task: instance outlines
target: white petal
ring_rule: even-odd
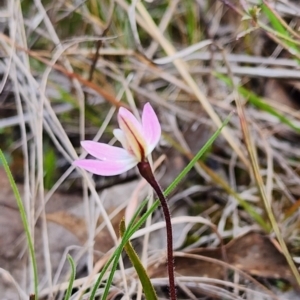
[[[114,128],[113,133],[116,139],[120,142],[124,149],[128,150],[129,148],[129,146],[125,136],[122,130],[120,129],[115,129]]]
[[[133,158],[131,160],[115,161],[102,161],[90,159],[77,160],[73,162],[73,165],[77,166],[90,172],[97,175],[107,176],[111,176],[118,175],[127,171],[137,165],[137,161]]]

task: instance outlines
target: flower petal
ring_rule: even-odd
[[[130,112],[126,109],[121,107],[119,111],[118,118],[120,129],[122,130],[125,137],[127,141],[127,150],[131,153],[136,156],[136,158],[140,161],[144,158],[146,150],[146,143],[143,134],[142,126],[141,125],[131,112]]]
[[[118,121],[120,117],[125,120],[126,120],[128,124],[130,124],[132,128],[136,128],[134,129],[139,132],[140,135],[142,135],[142,127],[140,123],[137,119],[130,111],[123,107],[120,107],[119,111],[118,112]],[[121,126],[120,127],[122,130]]]
[[[127,171],[137,165],[137,161],[133,158],[131,160],[111,161],[100,161],[91,159],[75,160],[72,165],[79,167],[88,171],[94,174],[104,176],[111,176],[118,175]]]
[[[122,148],[109,145],[92,141],[82,141],[81,144],[84,149],[91,155],[98,159],[105,161],[114,161],[125,160],[133,157],[126,151],[126,150]]]
[[[150,154],[158,143],[161,136],[161,127],[158,119],[156,114],[153,109],[150,103],[146,103],[143,110],[142,119],[142,123],[144,135],[147,145],[147,151],[146,155]]]
[[[115,129],[114,128],[113,133],[116,139],[120,142],[124,149],[129,149],[129,146],[125,135],[121,129]]]

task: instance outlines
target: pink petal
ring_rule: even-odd
[[[126,150],[122,148],[109,145],[108,144],[100,143],[92,141],[82,141],[81,144],[84,149],[91,155],[98,159],[105,161],[115,161],[124,160],[132,158],[132,157]]]
[[[73,162],[73,165],[81,168],[94,174],[104,176],[111,176],[118,175],[127,171],[137,165],[137,161],[133,159],[129,160],[119,161],[101,161],[90,159],[86,159],[80,160],[80,159]]]
[[[146,155],[150,154],[158,143],[161,136],[161,127],[158,119],[156,114],[153,109],[150,103],[146,103],[143,110],[142,119],[142,123],[144,135],[144,137],[147,143],[147,151]]]

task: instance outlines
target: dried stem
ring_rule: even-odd
[[[170,211],[168,205],[166,198],[163,193],[161,188],[155,178],[150,165],[148,161],[143,161],[138,164],[138,168],[142,176],[151,186],[155,191],[161,203],[165,219],[166,224],[167,238],[167,261],[169,280],[169,292],[171,300],[176,300],[176,290],[175,281],[174,268],[173,245],[173,239],[171,219]]]

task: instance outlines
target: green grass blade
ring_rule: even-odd
[[[299,52],[299,48],[298,47],[293,41],[289,33],[285,27],[283,26],[281,22],[269,7],[263,3],[261,6],[261,9],[262,11],[269,20],[270,23],[274,30],[278,33],[279,33],[286,38],[285,43],[290,47]]]
[[[57,167],[53,162],[57,160],[57,158],[54,149],[53,149],[47,145],[45,148],[44,159],[44,169],[45,173],[44,178],[44,187],[46,190],[50,190],[54,184],[55,182],[55,177],[57,169]]]
[[[282,123],[288,126],[295,131],[299,133],[300,133],[300,128],[290,121],[290,119],[286,117],[275,109],[261,98],[257,96],[257,95],[243,87],[238,87],[238,90],[241,95],[247,99],[251,104],[264,111],[265,111],[274,116]]]
[[[149,277],[138,256],[136,252],[129,241],[125,244],[124,248],[131,262],[137,273],[143,288],[144,293],[147,300],[154,300],[158,299],[154,288]],[[120,236],[123,237],[126,230],[125,222],[123,218],[120,224]]]
[[[290,127],[290,128],[298,133],[300,133],[300,128],[290,121],[290,119],[286,117],[282,114],[280,113],[260,97],[258,96],[254,93],[241,86],[237,86],[237,89],[240,95],[241,95],[246,99],[253,105],[262,110],[276,117],[282,123]],[[217,78],[221,80],[229,86],[232,87],[232,85],[231,81],[228,77],[218,73],[214,73],[214,74]]]
[[[73,284],[75,279],[76,273],[76,266],[74,261],[72,257],[68,254],[67,258],[70,264],[71,268],[71,274],[67,291],[65,295],[64,300],[69,300],[71,296],[72,292]]]
[[[205,144],[194,157],[183,170],[175,179],[166,190],[164,193],[166,197],[167,196],[168,196],[182,180],[187,174],[194,166],[196,163],[205,153],[211,146],[216,139],[220,134],[222,130],[228,123],[231,117],[231,113],[224,121],[221,126],[210,138]]]
[[[21,218],[25,232],[26,237],[29,249],[29,253],[30,255],[33,272],[34,280],[34,300],[38,300],[38,276],[36,260],[34,248],[31,236],[28,222],[24,206],[19,192],[11,172],[4,155],[1,149],[0,150],[0,160],[1,160],[8,178],[14,194],[16,199]]]
[[[270,228],[269,224],[266,221],[256,210],[254,206],[245,200],[232,188],[230,186],[226,181],[216,174],[213,170],[206,166],[204,162],[203,162],[205,159],[206,153],[200,158],[202,159],[197,161],[198,164],[208,176],[212,179],[214,183],[221,187],[224,191],[235,198],[235,199],[241,207],[243,207],[246,212],[252,217],[255,222],[261,226],[265,231],[269,232]],[[166,138],[170,144],[171,145],[181,153],[185,156],[187,154],[184,148],[183,148],[176,142],[171,138],[170,137],[166,137]]]

